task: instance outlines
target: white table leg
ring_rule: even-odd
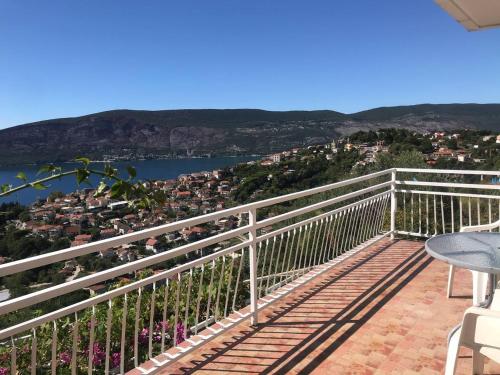
[[[486,293],[488,285],[488,281],[489,275],[486,273],[476,271],[472,271],[473,289],[473,305],[478,306],[485,301],[486,297]]]

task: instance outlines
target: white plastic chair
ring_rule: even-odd
[[[445,371],[445,375],[454,375],[455,373],[459,349],[462,345],[473,350],[473,375],[483,375],[484,359],[487,357],[496,362],[500,362],[500,290],[497,288],[490,308],[471,307],[466,310],[463,319],[462,326],[451,333],[449,340],[447,357]]]
[[[477,306],[481,303],[486,299],[486,293],[488,286],[488,274],[476,271],[472,271],[473,291],[473,305]],[[460,231],[463,232],[475,232],[491,230],[496,229],[500,227],[500,220],[496,221],[496,222],[488,224],[471,226],[462,227]],[[455,271],[455,266],[451,265],[450,266],[448,281],[447,294],[448,298],[452,297],[453,290],[453,286]]]

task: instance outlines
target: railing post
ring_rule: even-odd
[[[251,313],[251,324],[254,325],[258,324],[258,307],[257,302],[258,298],[257,285],[257,249],[256,236],[257,238],[256,227],[257,217],[256,212],[256,208],[251,208],[249,212],[249,223],[250,227],[249,234],[249,239],[251,243],[249,247],[250,273],[250,295],[251,299],[250,303]]]
[[[396,170],[397,169],[393,168],[391,174],[391,215],[390,228],[391,232],[390,237],[392,241],[394,238],[396,227],[396,212],[397,208],[396,191]]]

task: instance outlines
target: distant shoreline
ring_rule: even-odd
[[[121,163],[143,161],[177,160],[206,159],[229,158],[260,158],[264,156],[263,154],[240,154],[236,155],[223,155],[201,156],[186,156],[168,157],[146,158],[132,158],[112,160],[90,160],[90,163]],[[30,167],[43,166],[49,164],[57,165],[60,164],[78,164],[78,162],[73,160],[69,160],[65,161],[46,162],[26,163],[0,164],[0,169],[5,168],[21,167],[26,166]]]

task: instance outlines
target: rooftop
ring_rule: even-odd
[[[442,374],[445,364],[448,331],[461,320],[464,310],[471,305],[470,274],[463,270],[457,271],[455,297],[449,299],[445,296],[449,266],[431,258],[425,253],[422,241],[397,240],[393,241],[384,239],[332,268],[296,290],[284,299],[260,312],[259,324],[253,328],[248,321],[236,326],[162,370],[159,374],[216,373],[266,374],[270,373],[293,374]],[[462,350],[456,374],[470,374],[472,362],[470,351]],[[500,365],[487,361],[484,374],[500,374]]]

